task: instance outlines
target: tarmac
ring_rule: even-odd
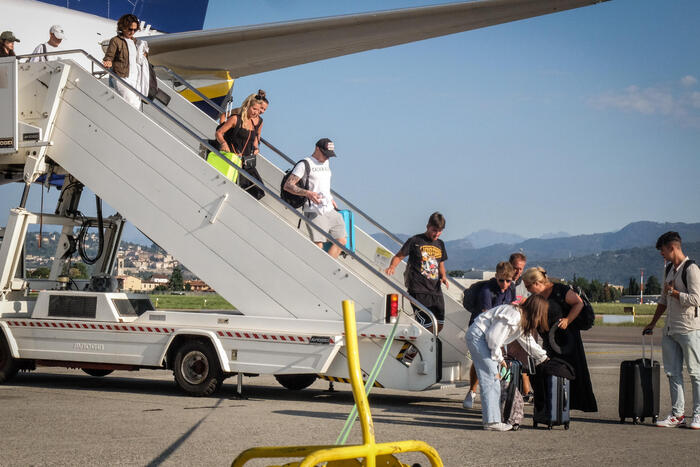
[[[306,390],[295,392],[284,389],[270,376],[244,378],[244,401],[235,397],[235,378],[229,379],[215,398],[194,398],[183,395],[175,385],[170,371],[116,372],[104,378],[91,377],[78,370],[40,368],[0,386],[0,412],[3,422],[0,439],[0,465],[173,465],[229,465],[242,450],[256,446],[334,443],[354,403],[349,385],[336,383],[334,392],[328,392],[328,382],[319,380]],[[470,412],[460,406],[467,389],[450,385],[417,393],[379,389],[372,390],[370,402],[378,442],[411,439],[423,440],[436,448],[446,466],[493,465],[696,465],[700,430],[654,427],[648,418],[645,424],[620,423],[618,412],[619,362],[640,357],[641,348],[638,344],[641,327],[596,327],[583,334],[599,412],[590,414],[573,411],[570,428],[532,428],[532,405],[526,406],[524,423],[520,431],[501,433],[483,431],[479,404]],[[662,374],[661,418],[670,410],[667,379]],[[401,462],[430,465],[420,454],[400,455]],[[360,429],[356,423],[348,443],[361,443]],[[691,391],[686,377],[686,415],[691,414]],[[657,331],[655,359],[660,360],[659,336]],[[250,466],[273,464],[249,462]]]

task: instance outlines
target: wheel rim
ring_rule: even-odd
[[[207,377],[209,373],[209,365],[207,357],[201,351],[191,351],[186,354],[183,359],[180,366],[181,373],[185,381],[190,384],[195,385],[201,384]]]

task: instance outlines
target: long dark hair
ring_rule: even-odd
[[[117,34],[120,35],[124,34],[124,31],[128,29],[135,21],[140,29],[140,24],[139,20],[136,15],[130,14],[126,14],[119,18],[117,25]]]
[[[521,310],[521,324],[524,334],[534,334],[536,330],[545,331],[549,331],[548,318],[548,311],[549,305],[548,300],[536,294],[530,296],[526,301],[519,306]]]

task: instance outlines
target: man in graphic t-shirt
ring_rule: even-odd
[[[441,289],[441,283],[449,288],[444,263],[447,258],[447,253],[443,241],[438,239],[445,227],[445,219],[439,212],[435,212],[429,218],[425,233],[415,235],[407,240],[396,255],[392,259],[386,271],[387,275],[393,275],[398,264],[408,255],[408,262],[405,275],[406,286],[410,295],[414,297],[434,314],[438,324],[438,332],[442,329],[444,322],[445,309],[443,295]],[[427,329],[431,329],[433,324],[431,318],[413,304],[417,321]]]
[[[336,204],[331,193],[331,171],[329,163],[329,159],[336,156],[334,149],[334,144],[329,138],[323,138],[317,142],[312,156],[304,159],[309,163],[308,191],[296,185],[305,175],[305,164],[297,162],[283,189],[293,194],[306,197],[309,201],[304,203],[303,211],[306,217],[331,235],[340,245],[345,245],[347,240],[345,223],[342,216],[338,213]],[[326,237],[308,225],[311,240],[322,248]],[[339,256],[341,249],[333,243],[328,251],[329,255],[335,258]]]

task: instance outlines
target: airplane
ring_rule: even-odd
[[[67,0],[4,0],[3,5],[4,19],[21,19],[1,26],[2,30],[12,30],[21,41],[15,45],[17,54],[31,53],[35,46],[47,40],[50,26],[57,23],[64,27],[67,37],[60,47],[64,49],[83,49],[98,59],[102,57],[102,49],[116,31],[116,20],[124,13],[133,12],[142,20],[142,30],[135,37],[148,41],[150,62],[154,65],[167,67],[189,81],[208,98],[220,105],[231,93],[234,79],[259,73],[370,50],[389,47],[601,3],[610,0],[483,0],[283,22],[202,30],[209,0],[175,0],[167,2],[169,10],[188,12],[175,18],[161,14],[163,2],[156,0],[115,0],[99,2],[71,2]],[[207,112],[212,112],[195,93],[184,89],[185,97]],[[78,61],[88,67],[89,62]]]

